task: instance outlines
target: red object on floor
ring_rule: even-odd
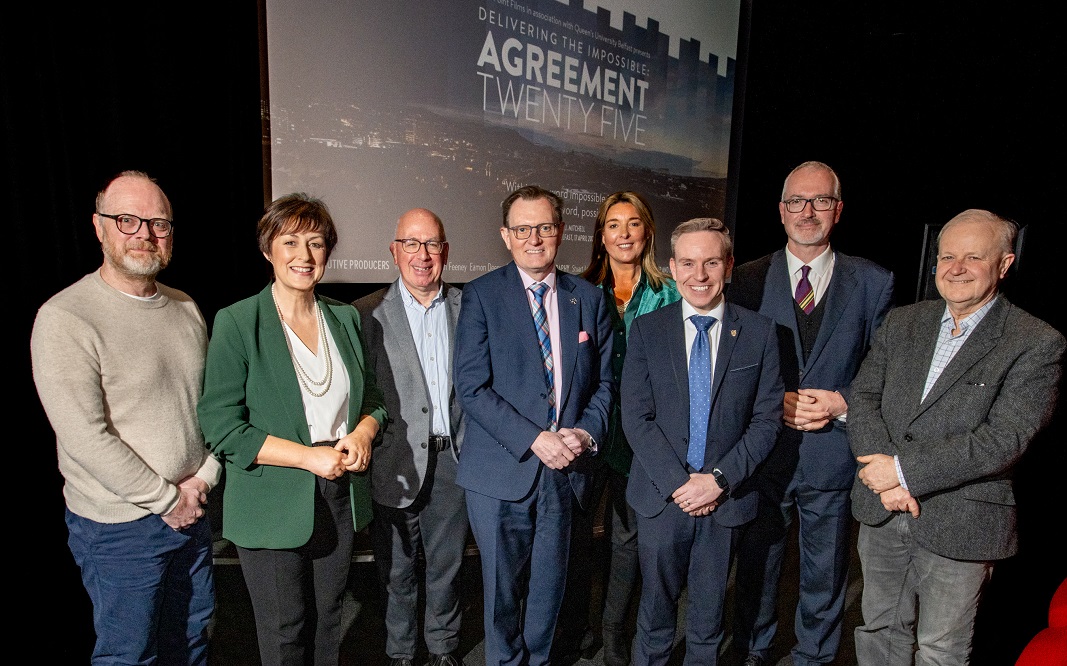
[[[1049,606],[1049,626],[1041,631],[1029,642],[1017,661],[1015,666],[1067,666],[1067,578],[1059,586],[1054,594]]]

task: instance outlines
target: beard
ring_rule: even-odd
[[[109,262],[119,272],[132,277],[149,278],[154,278],[169,264],[170,254],[153,244],[145,241],[131,240],[117,247],[110,242],[102,243],[103,251]],[[136,255],[129,254],[128,250],[156,250],[152,255]]]

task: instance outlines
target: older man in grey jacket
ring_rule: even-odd
[[[848,425],[851,446],[861,466],[852,492],[853,514],[861,523],[858,547],[863,573],[862,625],[854,633],[859,664],[967,664],[979,598],[995,562],[1017,552],[1016,513],[1012,484],[1012,470],[1037,432],[1049,422],[1055,407],[1065,340],[1056,330],[1010,303],[997,289],[1014,259],[1015,224],[984,210],[967,210],[948,221],[939,235],[935,283],[943,300],[928,301],[893,310],[880,328],[852,386]]]
[[[361,312],[368,354],[385,397],[388,419],[373,452],[371,487],[375,519],[372,525],[375,557],[386,594],[386,650],[392,666],[412,666],[418,651],[418,563],[420,551],[425,559],[425,610],[423,632],[431,666],[457,666],[463,660],[457,652],[461,617],[458,588],[461,565],[469,528],[463,491],[455,482],[459,452],[464,431],[463,416],[452,385],[452,351],[460,303],[460,290],[442,281],[442,272],[448,258],[448,246],[442,221],[428,209],[416,208],[401,215],[390,251],[401,275],[395,283],[354,303]]]

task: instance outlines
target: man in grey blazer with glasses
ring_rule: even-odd
[[[374,449],[370,473],[374,518],[371,528],[376,563],[386,595],[386,650],[393,666],[412,666],[419,649],[419,630],[417,561],[421,550],[425,558],[425,606],[424,635],[430,666],[454,666],[463,662],[457,651],[461,618],[459,595],[460,571],[469,528],[463,489],[455,484],[459,452],[464,432],[463,416],[452,385],[452,352],[462,293],[441,279],[449,248],[441,220],[429,210],[416,208],[401,215],[390,251],[401,276],[388,287],[357,301],[368,349],[367,356],[385,396],[388,419]]]
[[[854,632],[858,664],[968,664],[978,603],[996,561],[1014,555],[1018,548],[1012,470],[1037,432],[1049,423],[1055,408],[1066,340],[1058,331],[1010,303],[998,289],[1014,259],[1016,225],[985,210],[964,210],[947,223],[939,235],[935,283],[942,298],[892,310],[881,327],[852,385],[848,421],[849,441],[860,465],[852,495],[853,515],[861,522],[858,549],[863,572],[862,625]]]

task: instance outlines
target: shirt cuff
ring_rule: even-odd
[[[900,464],[898,455],[894,455],[894,463],[899,483],[904,489],[910,493],[910,491],[906,483]]]

